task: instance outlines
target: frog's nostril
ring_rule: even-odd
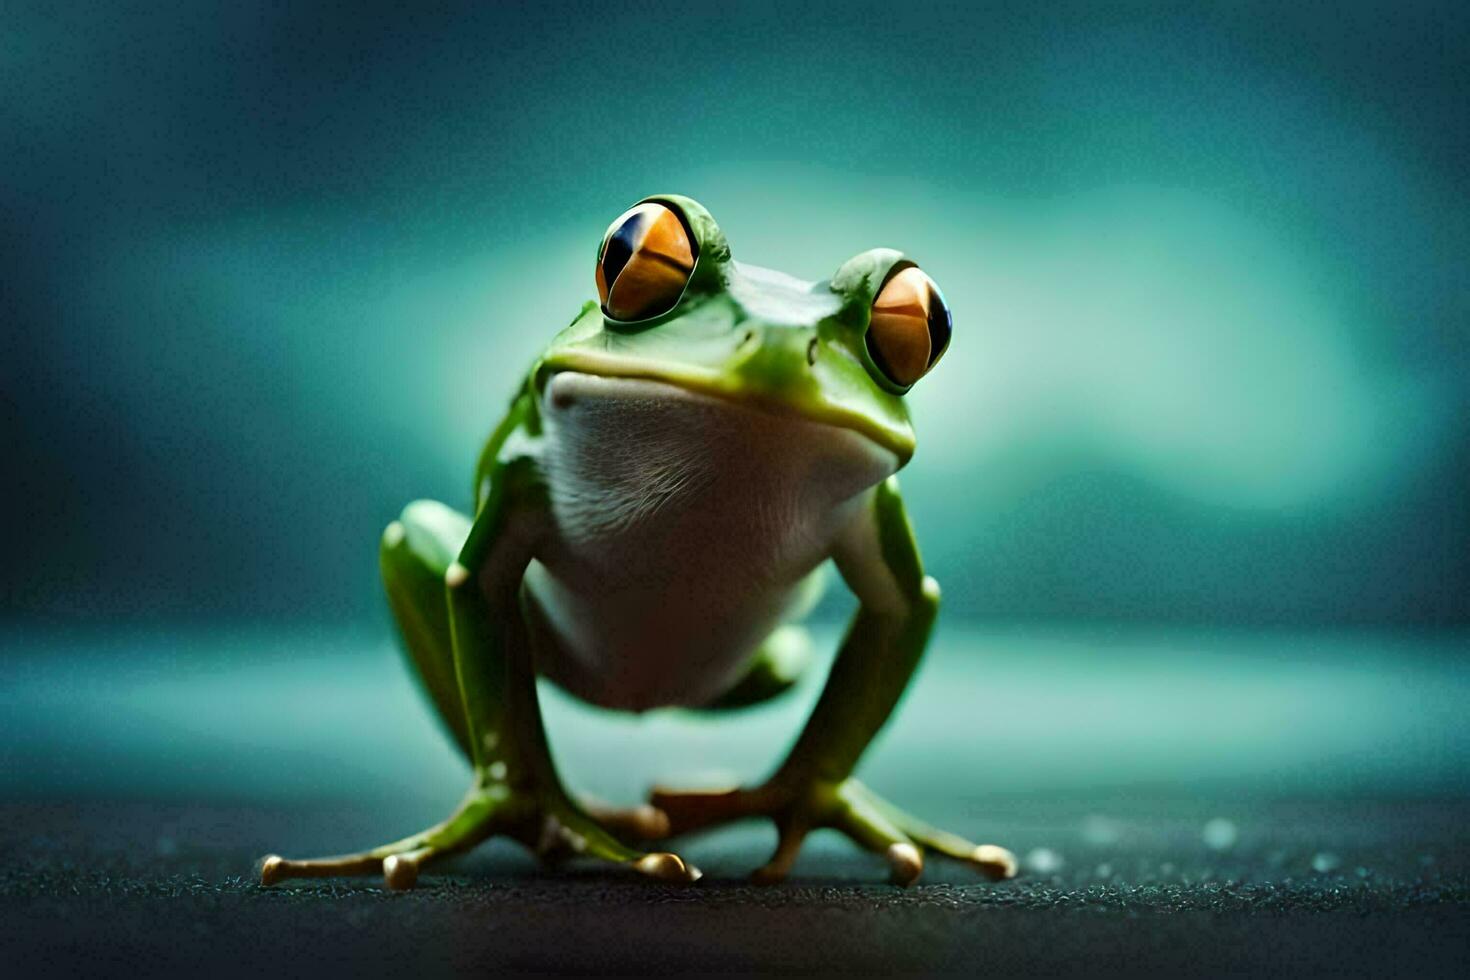
[[[747,329],[744,333],[741,340],[741,345],[749,345],[754,341],[756,336],[754,330]]]
[[[817,360],[819,349],[819,342],[818,338],[813,336],[807,346],[806,356],[809,366],[814,366]]]

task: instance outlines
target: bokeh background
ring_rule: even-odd
[[[378,530],[415,496],[465,504],[477,451],[531,358],[592,294],[594,250],[608,221],[646,193],[685,192],[711,208],[740,259],[819,280],[860,249],[891,244],[915,256],[946,290],[957,320],[952,352],[911,397],[921,444],[904,484],[926,557],[948,600],[936,649],[909,701],[871,759],[873,782],[914,795],[1247,787],[1266,794],[1465,793],[1470,763],[1466,622],[1470,614],[1470,289],[1470,21],[1460,4],[691,4],[215,5],[4,6],[0,43],[0,428],[4,448],[0,788],[7,796],[360,797],[402,800],[424,823],[455,798],[464,776],[397,664],[374,561]],[[613,719],[547,693],[554,738],[571,776],[611,796],[635,795],[653,775],[724,766],[755,775],[800,721],[800,697],[741,717],[729,731],[672,713]]]

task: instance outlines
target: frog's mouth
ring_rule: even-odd
[[[780,417],[793,418],[851,431],[896,457],[895,470],[905,465],[912,456],[915,445],[912,429],[835,400],[814,385],[795,390],[772,390],[752,385],[746,377],[693,365],[643,361],[597,351],[572,349],[561,351],[544,361],[537,372],[536,387],[544,398],[555,376],[562,373],[654,382]]]

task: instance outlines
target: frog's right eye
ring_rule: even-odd
[[[696,252],[684,221],[673,209],[656,202],[644,202],[627,211],[612,223],[604,237],[597,261],[596,280],[603,311],[609,318],[625,321],[644,320],[664,314],[675,306],[684,292],[693,270]]]
[[[873,302],[866,339],[869,355],[888,382],[906,390],[932,369],[948,347],[952,331],[951,313],[939,288],[928,275],[912,264],[899,265],[884,283]]]

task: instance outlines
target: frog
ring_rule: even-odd
[[[600,239],[593,276],[598,291],[534,361],[480,454],[469,513],[432,500],[413,501],[381,533],[381,576],[412,672],[473,774],[466,796],[443,822],[376,848],[322,859],[263,858],[257,866],[262,886],[301,877],[377,874],[391,891],[412,888],[424,867],[496,837],[511,838],[548,862],[579,856],[665,882],[692,883],[703,874],[665,842],[737,820],[768,818],[778,831],[774,853],[751,874],[759,884],[786,880],[809,832],[832,827],[886,862],[890,881],[903,887],[919,880],[927,853],[962,862],[995,881],[1017,874],[1012,852],[935,828],[885,799],[854,776],[856,765],[911,683],[936,621],[941,591],[923,565],[895,474],[913,458],[917,440],[905,397],[939,362],[953,337],[953,314],[937,284],[901,251],[887,248],[864,250],[817,283],[737,260],[711,213],[692,198],[665,193],[643,199],[617,217]],[[640,713],[669,707],[715,714],[736,711],[788,694],[814,662],[808,617],[833,567],[858,604],[803,728],[768,779],[728,788],[655,788],[636,806],[614,807],[570,791],[554,765],[538,694],[538,677],[601,709]]]

